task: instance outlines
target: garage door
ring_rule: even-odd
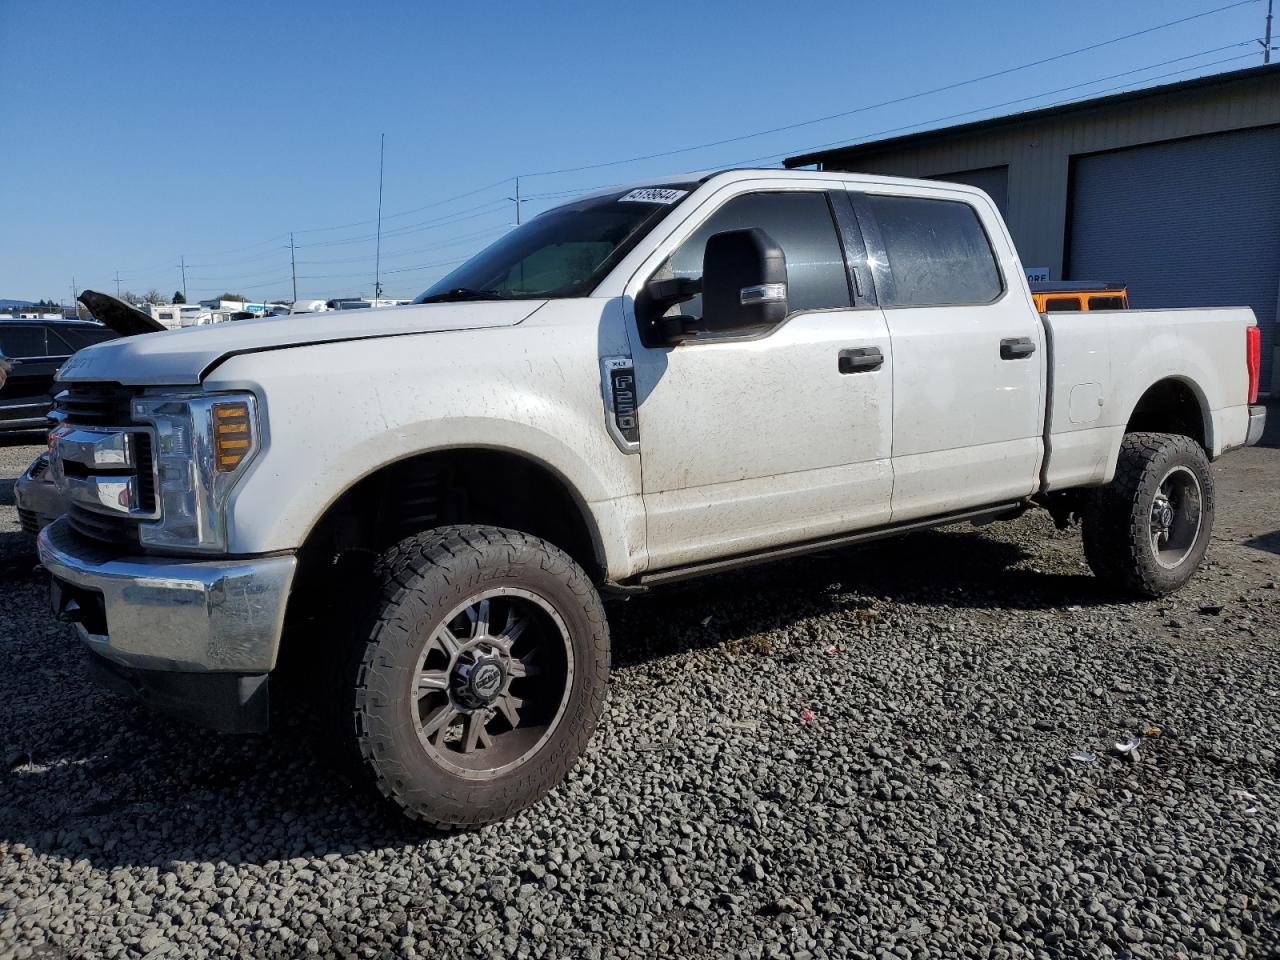
[[[1072,198],[1067,277],[1077,280],[1112,280],[1128,282],[1132,306],[1139,308],[1248,305],[1254,309],[1262,329],[1263,389],[1270,385],[1280,274],[1280,128],[1262,128],[1076,157],[1072,167]]]
[[[966,184],[983,190],[991,197],[1002,216],[1007,218],[1008,184],[1008,166],[1002,166],[962,171],[932,176],[928,179]]]

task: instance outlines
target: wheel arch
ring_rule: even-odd
[[[1198,384],[1190,378],[1175,375],[1164,377],[1149,386],[1136,400],[1126,421],[1125,434],[1137,432],[1170,433],[1187,436],[1194,440],[1211,456],[1214,448],[1213,423],[1207,398]]]

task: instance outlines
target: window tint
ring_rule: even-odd
[[[47,355],[45,332],[43,328],[35,326],[14,326],[2,325],[0,329],[0,353],[9,358],[18,358],[41,357]]]
[[[47,329],[46,332],[48,353],[52,356],[69,356],[76,351],[61,334],[61,332],[53,329]]]
[[[499,239],[429,288],[415,302],[580,296],[588,292],[621,257],[678,204],[694,185],[679,184],[636,189],[573,202],[540,214]]]
[[[1116,296],[1099,296],[1097,297],[1091,297],[1089,302],[1091,310],[1119,310],[1124,309],[1124,302],[1122,297]]]
[[[925,306],[987,303],[997,298],[1002,290],[1000,275],[989,243],[974,209],[968,203],[908,197],[866,195],[866,201],[877,222],[888,259],[893,282],[882,302],[887,306]]]
[[[108,329],[99,330],[95,329],[69,329],[61,332],[63,337],[69,342],[73,350],[78,350],[94,344],[117,338],[117,333]]]
[[[791,311],[849,307],[851,300],[842,250],[825,194],[809,191],[747,194],[729,200],[708,218],[671,256],[655,276],[659,278],[681,277],[698,278],[702,275],[704,249],[708,238],[716,232],[757,227],[766,231],[783,249],[787,263],[789,307]],[[701,296],[674,307],[674,313],[697,317],[702,315]]]
[[[1051,298],[1046,301],[1045,312],[1081,311],[1082,307],[1077,298],[1072,297],[1068,298],[1059,297],[1057,298]]]

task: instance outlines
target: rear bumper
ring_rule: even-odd
[[[1265,432],[1266,420],[1266,407],[1261,405],[1254,405],[1249,407],[1249,417],[1245,445],[1256,445],[1260,440]]]

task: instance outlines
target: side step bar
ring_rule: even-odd
[[[1024,511],[1028,506],[1027,500],[1019,500],[896,524],[891,524],[823,539],[803,542],[727,558],[723,558],[641,574],[624,584],[618,584],[622,589],[653,586],[833,549],[865,543],[896,535],[965,521],[988,522]]]

